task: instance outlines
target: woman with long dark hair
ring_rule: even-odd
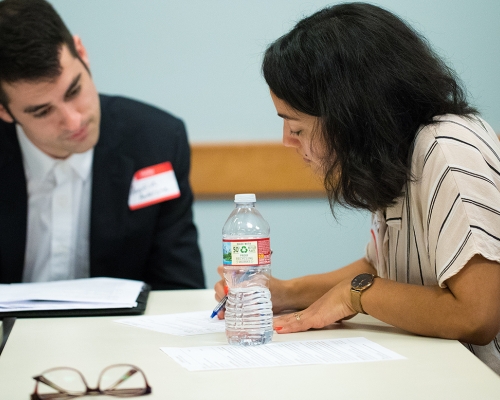
[[[362,312],[416,334],[460,340],[500,375],[500,147],[493,130],[468,102],[456,76],[431,49],[426,40],[394,14],[375,6],[363,3],[349,3],[326,8],[301,21],[289,32],[267,47],[263,63],[263,73],[279,116],[284,119],[283,140],[285,146],[294,147],[324,180],[332,211],[339,205],[372,211],[371,239],[365,257],[339,270],[284,281],[273,278],[270,285],[274,311],[299,310],[276,318],[273,326],[279,334],[323,327]],[[216,297],[223,297],[223,282],[216,284]]]

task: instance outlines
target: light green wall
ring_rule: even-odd
[[[72,32],[81,36],[90,56],[92,72],[100,92],[130,96],[165,108],[185,120],[191,142],[222,141],[281,140],[281,122],[276,116],[260,71],[261,56],[267,44],[288,31],[296,21],[330,3],[316,0],[147,0],[51,0]],[[500,22],[500,0],[385,0],[375,2],[400,15],[426,36],[438,52],[454,67],[465,83],[475,104],[489,123],[500,133]],[[368,238],[369,216],[365,213],[345,212],[338,222],[331,217],[325,199],[279,201],[275,200],[258,201],[259,207],[272,226],[273,272],[277,277],[289,277],[336,268],[361,256]],[[224,202],[197,202],[194,207],[209,288],[217,280],[215,269],[221,259],[221,228],[233,206],[231,198]]]

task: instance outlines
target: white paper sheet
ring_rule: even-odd
[[[363,337],[337,339],[301,341],[277,343],[272,343],[264,345],[251,347],[233,346],[228,345],[220,346],[189,347],[185,348],[163,347],[161,349],[183,367],[190,371],[272,367],[314,364],[330,364],[380,361],[404,359],[406,358]]]
[[[117,320],[115,322],[169,334],[183,336],[223,332],[225,331],[225,322],[216,318],[210,318],[212,310],[201,311],[185,313],[168,314],[144,316],[133,317]]]
[[[0,311],[46,310],[57,309],[115,308],[131,308],[137,305],[136,300],[145,282],[113,278],[89,278],[87,279],[80,279],[39,283],[27,283],[3,285],[0,288]]]

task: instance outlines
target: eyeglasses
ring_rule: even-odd
[[[33,394],[31,396],[31,400],[62,400],[71,399],[88,395],[108,395],[118,397],[132,397],[150,394],[152,390],[148,383],[144,374],[138,367],[127,364],[116,364],[105,368],[101,373],[98,380],[98,384],[96,388],[90,388],[82,374],[78,370],[68,367],[63,367],[53,368],[45,371],[40,375],[33,377],[36,382]]]

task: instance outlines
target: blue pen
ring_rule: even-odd
[[[214,309],[212,313],[210,318],[212,318],[218,314],[221,309],[225,306],[227,299],[227,294],[226,294]],[[240,278],[238,281],[240,283],[245,280],[245,279],[251,275],[251,270],[247,270]],[[226,293],[227,291],[227,287],[225,287],[226,289]],[[271,249],[271,254],[273,253]]]
[[[214,309],[211,315],[211,318],[215,317],[219,312],[225,305],[227,300],[227,295],[222,298],[222,299]]]
[[[228,298],[227,294],[226,294],[217,305],[214,309],[211,315],[211,319],[212,318],[219,313],[220,310],[224,307],[226,303]],[[239,283],[243,281],[247,277],[251,274],[250,273],[249,271],[246,271],[243,275],[238,281]],[[229,287],[225,286],[226,293],[228,292],[228,288]]]

